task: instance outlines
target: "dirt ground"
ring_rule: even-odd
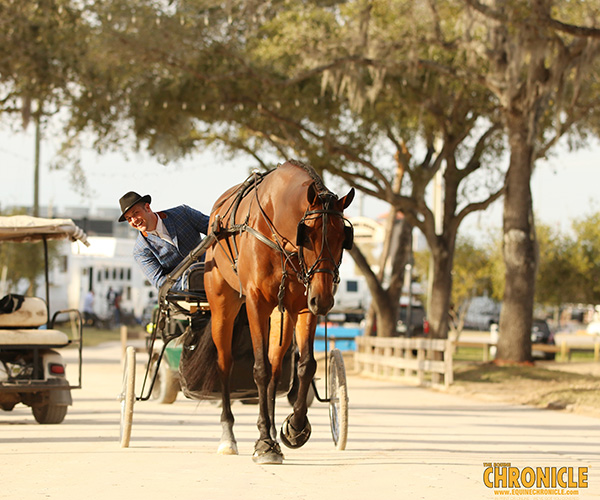
[[[549,362],[537,362],[535,366],[498,367],[490,363],[455,363],[455,382],[447,391],[451,393],[481,400],[513,403],[557,410],[561,410],[600,418],[600,363],[577,362],[561,363]]]

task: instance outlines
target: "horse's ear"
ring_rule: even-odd
[[[355,189],[351,188],[348,194],[341,199],[340,201],[344,202],[343,203],[343,209],[345,209],[350,205],[353,200],[355,196]]]
[[[312,182],[309,186],[307,192],[307,198],[310,206],[311,205],[312,206],[315,202],[318,195],[318,193],[314,182]]]

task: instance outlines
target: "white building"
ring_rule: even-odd
[[[95,312],[103,317],[109,313],[107,297],[110,289],[117,292],[121,293],[121,310],[133,312],[134,316],[140,317],[145,306],[157,296],[154,288],[146,279],[138,265],[133,259],[132,252],[135,240],[110,237],[91,237],[87,238],[91,246],[81,248],[71,254],[71,268],[68,294],[71,307],[82,307],[84,297],[88,290],[93,290],[96,298],[95,303]]]
[[[50,304],[52,312],[68,308],[83,309],[83,300],[88,290],[93,290],[95,295],[94,310],[101,317],[105,317],[110,313],[107,297],[110,288],[122,294],[121,303],[121,310],[133,313],[136,318],[140,318],[144,307],[156,297],[156,293],[132,258],[132,251],[135,240],[128,238],[117,238],[105,236],[88,236],[89,248],[78,242],[59,242],[58,247],[58,258],[49,273],[49,282]],[[38,295],[44,296],[44,279],[43,275],[38,278]]]

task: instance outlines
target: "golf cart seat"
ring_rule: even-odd
[[[24,297],[23,301],[17,309],[9,313],[0,314],[0,346],[19,346],[23,345],[52,346],[57,347],[64,346],[69,344],[69,338],[64,332],[52,329],[47,329],[48,319],[47,307],[45,301],[38,297]]]

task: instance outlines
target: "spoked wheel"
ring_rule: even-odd
[[[165,359],[162,359],[159,367],[157,376],[151,397],[158,403],[163,404],[172,404],[176,399],[180,390],[180,385],[179,380],[175,372],[170,368]],[[153,368],[156,370],[156,361]]]
[[[328,371],[329,398],[330,400],[329,407],[331,431],[336,450],[345,450],[347,440],[348,420],[348,399],[345,368],[343,358],[341,352],[337,349],[333,349],[330,353]]]
[[[128,346],[126,351],[121,394],[120,392],[119,399],[121,405],[120,428],[120,443],[122,448],[129,447],[132,426],[133,412],[135,397],[135,369],[136,357],[134,347]]]

